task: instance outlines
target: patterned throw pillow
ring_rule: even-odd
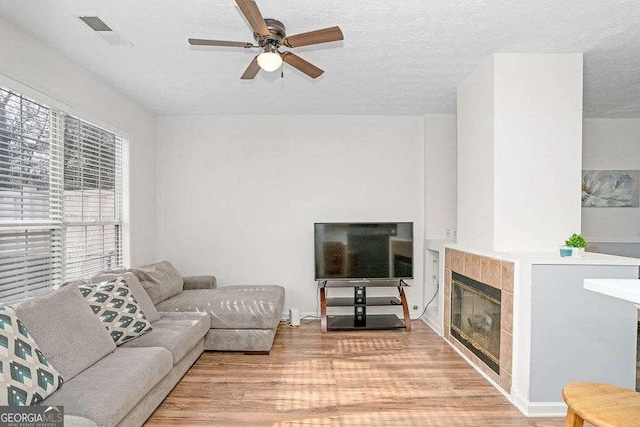
[[[0,406],[18,406],[37,405],[63,385],[63,379],[42,353],[22,322],[18,319],[14,309],[9,306],[0,307]]]
[[[78,287],[84,297],[89,303],[93,311],[105,325],[116,345],[120,345],[152,330],[151,325],[140,308],[129,287],[121,277],[94,285],[82,285]]]

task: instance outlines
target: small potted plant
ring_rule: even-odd
[[[565,245],[571,248],[572,252],[572,257],[583,257],[586,248],[588,244],[584,237],[580,234],[573,233],[565,242]]]

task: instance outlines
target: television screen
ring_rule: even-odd
[[[314,224],[315,246],[315,280],[340,280],[413,278],[413,222],[400,222],[398,223],[318,223]]]

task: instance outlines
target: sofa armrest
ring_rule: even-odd
[[[216,277],[211,275],[205,275],[201,276],[191,276],[183,277],[184,284],[183,287],[184,290],[212,289],[216,289]]]

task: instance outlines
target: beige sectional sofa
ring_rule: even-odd
[[[77,286],[70,285],[46,295],[14,304],[15,311],[43,353],[64,379],[63,386],[39,404],[47,406],[64,405],[65,426],[140,426],[144,422],[205,350],[252,351],[266,352],[270,350],[281,315],[284,301],[284,289],[278,286],[238,286],[217,288],[214,276],[205,276],[183,279],[170,263],[164,262],[128,271],[121,271],[93,278],[93,282],[108,280],[112,277],[123,277],[152,327],[151,331],[117,347],[104,325],[92,311]]]

